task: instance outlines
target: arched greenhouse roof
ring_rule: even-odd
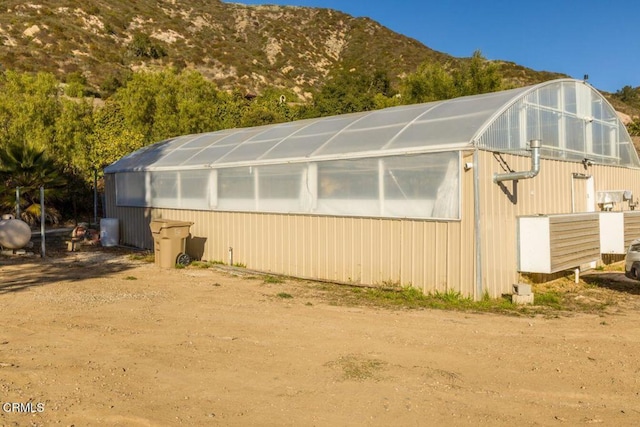
[[[640,163],[628,133],[611,106],[597,91],[583,81],[562,79],[527,87],[430,103],[395,107],[373,111],[312,119],[248,128],[232,129],[200,134],[182,136],[162,141],[134,152],[107,167],[105,173],[140,171],[221,168],[236,166],[303,162],[449,151],[478,147],[485,150],[526,154],[526,143],[532,139],[542,139],[544,157],[575,161],[588,158],[598,163],[640,168]]]

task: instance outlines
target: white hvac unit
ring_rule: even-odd
[[[624,225],[625,220],[623,212],[599,212],[600,237],[601,254],[626,254]]]
[[[596,202],[601,210],[606,211],[610,211],[614,208],[616,204],[620,204],[626,201],[632,201],[633,195],[632,190],[606,190],[602,191],[598,191],[596,194]]]
[[[518,270],[523,272],[548,274],[571,269],[596,261],[600,258],[600,246],[599,217],[598,213],[582,213],[580,214],[569,214],[526,216],[518,217]]]
[[[600,212],[600,237],[601,253],[606,254],[625,255],[632,240],[640,238],[640,211],[625,211],[623,212]]]

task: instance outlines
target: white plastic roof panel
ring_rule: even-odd
[[[473,146],[492,151],[526,153],[527,140],[541,138],[545,156],[565,160],[589,157],[606,164],[640,167],[637,154],[631,147],[630,137],[611,106],[599,93],[582,81],[563,79],[528,87],[431,103],[394,107],[380,110],[241,129],[232,129],[168,139],[130,154],[104,169],[106,173],[146,170],[160,170],[213,168],[250,165],[316,161],[344,158],[384,156],[464,149]],[[596,149],[605,154],[591,156]],[[584,132],[581,123],[587,123]]]
[[[159,159],[155,164],[156,167],[166,166],[164,165],[172,166],[176,164],[182,165],[186,163],[195,156],[203,149],[200,148],[180,148],[173,151],[169,154]]]
[[[174,137],[174,139],[170,139],[142,148],[124,157],[105,169],[107,173],[110,167],[114,166],[114,172],[119,171],[124,171],[145,170],[149,164],[153,164],[163,156],[163,153],[169,152],[172,148],[170,144],[176,140]],[[115,167],[117,164],[117,170]]]
[[[269,127],[262,132],[257,134],[253,137],[247,141],[254,142],[267,141],[274,140],[278,141],[289,136],[299,130],[307,126],[306,121],[298,121],[294,122],[284,123],[282,125],[273,127]]]
[[[233,150],[237,145],[215,145],[208,147],[201,151],[197,155],[198,159],[194,159],[189,165],[193,165],[197,162],[202,164],[209,165],[212,163],[209,159],[218,159],[223,157]]]
[[[201,134],[192,139],[183,146],[185,148],[198,148],[202,149],[216,143],[219,140],[225,137],[225,135],[222,131],[218,133],[209,133]]]
[[[376,151],[382,149],[387,142],[402,130],[403,126],[389,126],[385,127],[364,129],[347,129],[334,136],[324,145],[318,150],[311,154],[322,156],[360,152]]]
[[[232,150],[212,163],[214,165],[218,163],[227,163],[250,162],[260,158],[263,155],[276,144],[280,140],[270,140],[266,141],[256,142],[249,141],[239,144]]]
[[[508,152],[529,155],[527,148],[529,141],[536,139],[541,140],[543,157],[566,161],[580,161],[587,158],[598,164],[640,168],[640,160],[629,135],[614,109],[602,95],[586,82],[570,79],[560,79],[529,87],[496,110],[495,114],[481,127],[472,139],[479,148],[500,152]]]
[[[324,144],[331,135],[327,133],[322,134],[308,135],[295,135],[283,140],[262,156],[259,160],[272,160],[290,157],[291,158],[300,158],[308,156]]]

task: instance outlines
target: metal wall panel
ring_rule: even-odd
[[[517,217],[526,215],[571,213],[578,204],[572,202],[576,197],[577,186],[573,182],[575,174],[593,177],[594,192],[608,190],[633,190],[634,197],[640,195],[640,170],[600,165],[585,166],[581,163],[556,160],[542,159],[539,175],[531,179],[505,182],[500,185],[493,182],[493,174],[508,171],[525,171],[531,169],[531,161],[530,157],[504,154],[499,155],[480,150],[479,157],[481,228],[481,251],[483,279],[483,288],[493,296],[512,292],[512,284],[518,283],[519,277],[517,270]],[[628,210],[628,204],[617,204],[613,210]],[[592,201],[591,208],[598,210]]]
[[[640,211],[629,211],[624,213],[624,239],[625,251],[629,247],[632,241],[640,238]]]
[[[152,249],[153,242],[149,226],[152,219],[159,218],[192,221],[191,236],[187,241],[187,252],[207,260],[229,263],[229,247],[233,248],[233,262],[245,264],[247,268],[299,277],[359,284],[413,285],[428,293],[453,291],[473,296],[474,288],[473,214],[472,172],[463,172],[463,187],[471,186],[471,191],[464,190],[462,207],[465,218],[461,221],[437,221],[279,214],[134,208],[118,207],[115,202],[115,184],[112,175],[106,176],[106,211],[109,217],[120,218],[121,244]]]
[[[588,214],[553,216],[549,218],[550,226],[551,272],[556,272],[568,269],[572,269],[600,258],[600,243],[599,220],[598,214],[593,214]]]

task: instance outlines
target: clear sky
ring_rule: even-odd
[[[538,0],[525,2],[516,0],[285,0],[234,0],[235,3],[254,4],[273,4],[328,8],[338,10],[356,17],[369,17],[396,32],[416,39],[432,49],[458,57],[470,57],[475,50],[480,50],[485,58],[510,61],[537,70],[563,73],[581,80],[585,74],[589,74],[589,82],[599,90],[615,92],[627,85],[634,87],[640,86],[640,0]]]

